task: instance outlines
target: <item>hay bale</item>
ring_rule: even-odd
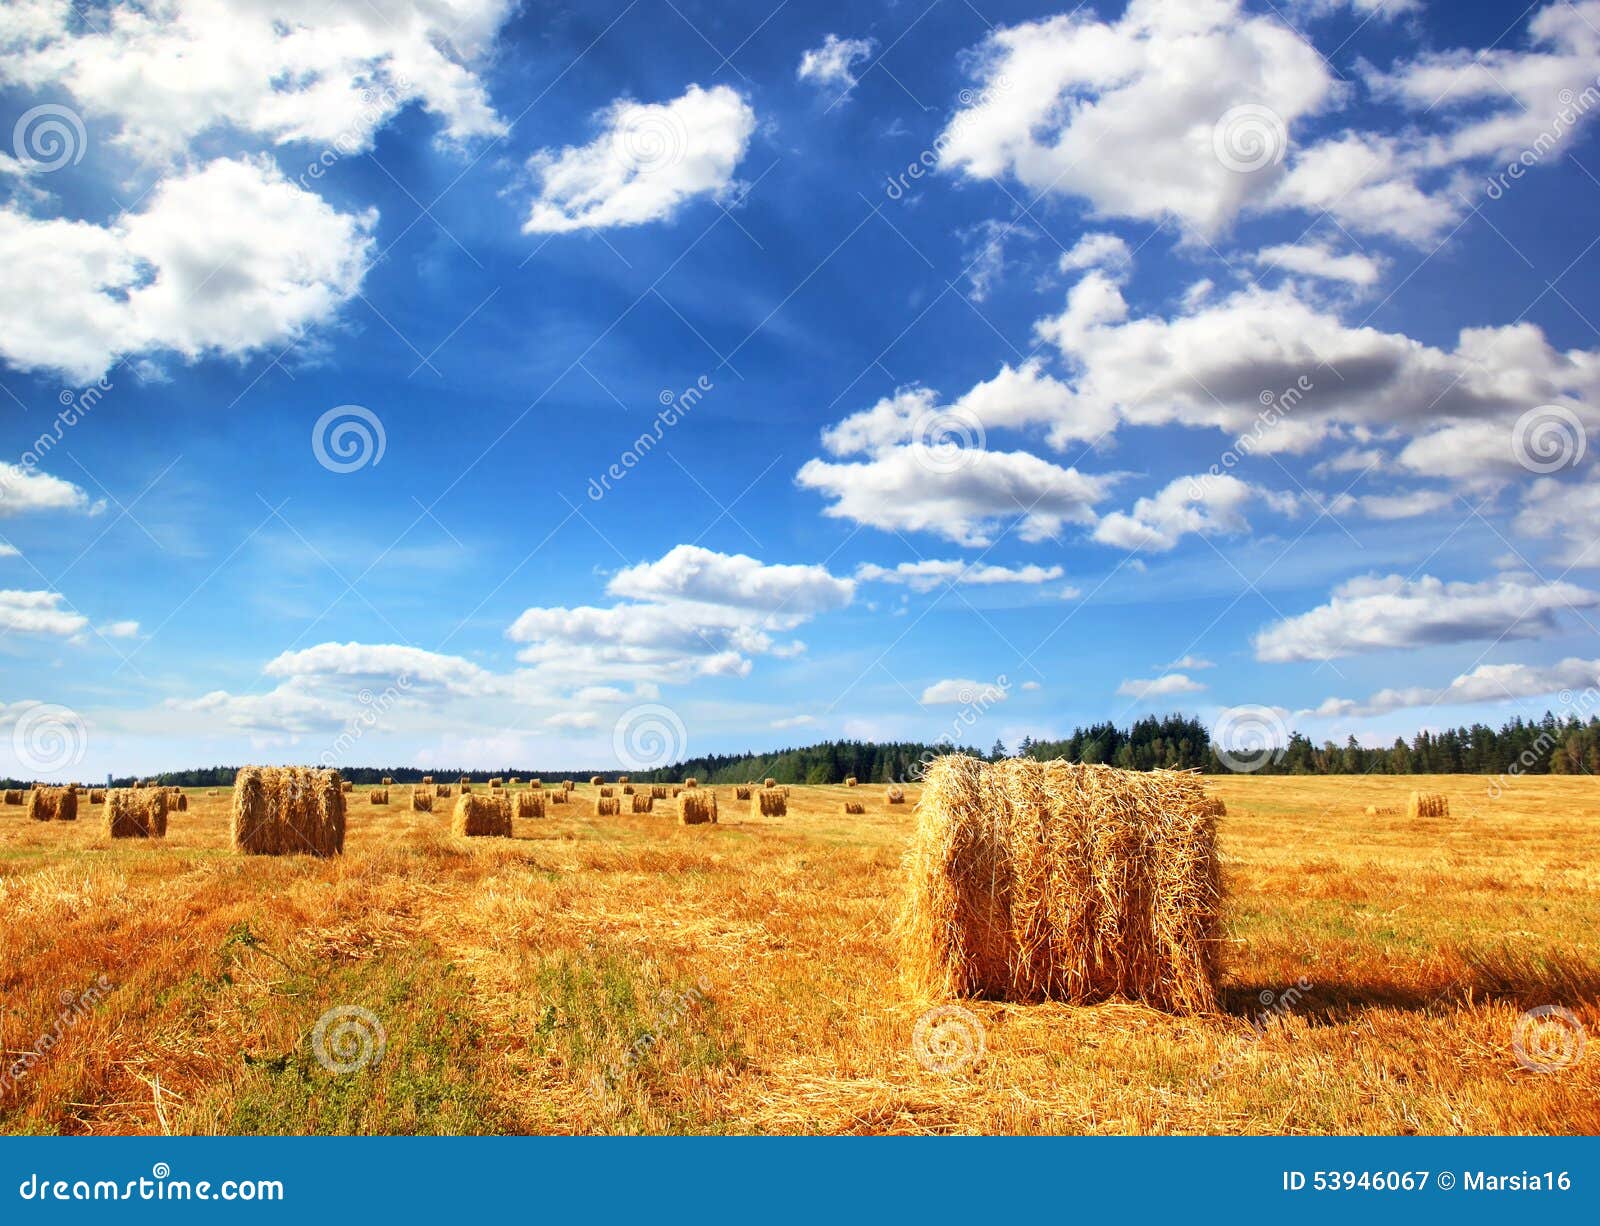
[[[412,810],[418,812],[433,812],[435,797],[434,789],[421,785],[414,785],[411,790],[410,802]]]
[[[688,777],[684,779],[682,786],[683,790],[691,790],[699,787],[698,779],[694,777]]]
[[[170,808],[179,812],[186,812],[188,808],[188,800],[187,795],[181,792],[172,794]]]
[[[555,789],[550,792],[549,797],[550,804],[565,804],[569,803],[570,797],[570,793],[564,789]]]
[[[386,787],[392,786],[394,781],[391,777],[386,776],[381,778],[381,786]]]
[[[457,786],[461,795],[465,795],[473,793],[473,785],[468,782],[460,782]]]
[[[21,805],[23,802],[24,792],[20,789],[5,789],[3,796],[3,802],[7,805]]]
[[[680,796],[683,790],[681,786],[675,786],[670,789],[671,793],[671,798],[676,799]]]
[[[777,787],[777,781],[773,778],[769,777],[764,779],[763,787],[769,789]]]
[[[1409,800],[1407,814],[1409,818],[1432,818],[1449,816],[1448,798],[1442,793],[1426,793],[1413,791]]]
[[[421,780],[421,784],[429,786],[434,784],[433,776],[429,775],[424,775]]]
[[[845,801],[843,804],[843,812],[848,815],[861,815],[865,813],[865,804],[855,801]]]
[[[508,779],[507,784],[508,788],[517,786],[521,783],[519,777],[512,776]]]
[[[787,799],[778,789],[763,789],[754,790],[751,799],[751,816],[787,816]]]
[[[89,802],[91,805],[104,803],[106,798],[106,789],[89,789]],[[18,793],[18,803],[20,803],[20,793]]]
[[[453,785],[437,785],[434,789],[434,794],[436,798],[443,799],[451,799],[453,795]]]
[[[104,833],[111,839],[134,838],[165,838],[167,826],[169,795],[160,789],[117,788],[106,792],[103,811]]]
[[[845,779],[844,784],[846,787],[853,788],[858,786],[858,782],[857,777],[851,776]]]
[[[904,804],[906,800],[904,789],[898,785],[891,784],[885,788],[885,800],[888,805],[897,805]]]
[[[602,782],[602,777],[597,775],[590,777],[589,782],[591,786],[599,786]]]
[[[354,785],[352,781],[341,781],[341,790],[345,793],[353,792]]]
[[[631,797],[631,811],[635,814],[650,814],[653,810],[654,800],[652,796],[642,793],[634,793]]]
[[[569,792],[575,789],[575,781],[570,779],[562,780],[562,790]]]
[[[698,790],[690,791],[686,789],[681,796],[679,810],[681,823],[687,825],[693,824],[714,823],[718,822],[717,803],[715,792],[708,790]]]
[[[259,855],[304,854],[327,856],[342,853],[345,834],[346,808],[344,782],[336,770],[320,770],[298,767],[244,767],[237,773],[233,791],[232,845],[242,853]]]
[[[543,792],[528,791],[524,790],[516,792],[514,804],[514,816],[518,818],[542,818],[546,817],[545,800]]]
[[[527,784],[528,788],[532,790],[541,790],[543,787],[542,780],[538,778],[530,778]]]
[[[78,795],[74,788],[40,786],[36,784],[27,796],[26,816],[35,821],[73,821],[77,820]]]
[[[747,785],[743,786],[736,785],[735,790],[736,800],[743,801],[748,801],[751,797],[752,791],[752,787]]]
[[[509,799],[504,796],[474,795],[464,788],[456,803],[452,817],[452,833],[459,837],[510,837],[512,833],[512,811]]]
[[[1137,772],[1020,758],[993,763],[953,754],[932,762],[917,809],[917,825],[905,861],[910,886],[897,927],[905,973],[917,992],[934,996],[977,996],[1022,1001],[1053,999],[1077,1003],[1114,998],[1133,1000],[1174,1012],[1211,1011],[1216,1005],[1215,980],[1221,895],[1213,818],[1201,813],[1202,783],[1194,773],[1166,771]]]
[[[600,786],[598,793],[599,797],[604,798],[612,798],[614,795],[614,788],[609,786]]]
[[[373,788],[369,793],[369,802],[373,805],[382,805],[387,806],[389,803],[389,794],[387,788]]]
[[[215,796],[219,795],[219,789],[215,788],[209,788],[206,793],[207,796]]]
[[[594,812],[597,817],[620,815],[620,800],[614,797],[600,796],[595,799],[594,803],[595,807]]]
[[[620,785],[631,783],[631,777],[626,775],[619,775],[616,780],[616,783]]]
[[[1398,815],[1400,811],[1399,807],[1391,805],[1389,806],[1367,805],[1364,811],[1366,816],[1379,816]]]
[[[490,790],[501,790],[503,787],[503,779],[500,777],[492,777],[489,781],[488,785]]]
[[[671,791],[667,785],[652,785],[649,789],[649,795],[654,800],[661,800],[668,799]]]
[[[631,796],[635,794],[635,788],[630,784],[623,784],[620,789],[622,795]]]

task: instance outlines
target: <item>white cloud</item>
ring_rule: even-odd
[[[1306,241],[1301,243],[1272,246],[1256,251],[1254,258],[1258,265],[1345,283],[1362,288],[1372,287],[1382,278],[1387,264],[1381,258],[1353,252],[1340,253],[1321,243]]]
[[[821,565],[768,565],[743,554],[725,555],[696,545],[678,545],[658,560],[621,570],[608,584],[610,594],[636,600],[704,603],[732,608],[755,610],[797,620],[848,606],[855,590],[852,580],[835,578]]]
[[[8,542],[0,541],[0,558],[13,557],[20,556],[20,551],[13,545]]]
[[[62,606],[64,599],[60,593],[40,590],[34,591],[6,589],[0,591],[0,631],[61,636],[70,636],[82,630],[88,623],[86,618]]]
[[[1513,700],[1600,686],[1600,660],[1568,658],[1551,667],[1518,664],[1484,665],[1458,677],[1442,688],[1424,687],[1390,688],[1379,691],[1364,702],[1330,697],[1318,707],[1297,713],[1303,717],[1373,717],[1408,708],[1460,705]]]
[[[1600,602],[1600,595],[1564,582],[1543,582],[1508,574],[1478,583],[1444,581],[1428,576],[1415,580],[1392,576],[1355,578],[1335,589],[1328,604],[1264,628],[1254,639],[1256,658],[1271,662],[1332,659],[1360,653],[1480,640],[1529,639],[1553,633],[1558,627],[1557,614],[1563,610],[1591,607]]]
[[[1158,220],[1171,217],[1196,234],[1215,235],[1248,203],[1265,198],[1280,176],[1287,131],[1334,100],[1336,83],[1322,57],[1296,33],[1273,17],[1245,15],[1234,0],[1197,0],[1193,3],[1133,0],[1119,22],[1101,22],[1085,11],[994,30],[981,47],[974,101],[957,113],[941,138],[941,165],[976,179],[1016,178],[1032,193],[1052,192],[1086,198],[1099,215]],[[1263,164],[1251,174],[1232,168],[1214,152],[1213,127],[1239,107],[1263,108],[1275,118]]]
[[[106,226],[63,220],[40,220],[0,207],[0,261],[20,283],[50,285],[51,294],[0,302],[0,356],[21,370],[52,368],[82,382],[99,377],[116,358],[129,354],[174,352],[191,361],[209,354],[234,355],[292,340],[328,318],[358,290],[369,262],[375,213],[340,214],[319,197],[288,182],[269,162],[220,159],[162,181],[139,209]]]
[[[442,654],[403,645],[326,642],[310,648],[282,653],[263,667],[264,675],[282,678],[347,678],[378,683],[402,683],[412,689],[439,688],[460,696],[481,696],[505,691],[504,681],[462,657]]]
[[[1448,491],[1430,490],[1413,491],[1386,495],[1364,495],[1358,501],[1361,508],[1369,517],[1382,520],[1393,520],[1411,518],[1443,510],[1455,501]]]
[[[1547,480],[1533,484],[1528,490],[1513,525],[1516,531],[1529,537],[1558,539],[1564,543],[1556,555],[1564,566],[1589,568],[1600,566],[1600,505],[1600,485],[1593,482],[1570,483]]]
[[[770,725],[774,729],[788,729],[812,726],[817,722],[814,716],[802,714],[773,720]]]
[[[108,638],[134,638],[138,636],[140,631],[140,623],[136,620],[120,620],[100,626],[97,630],[98,635]]]
[[[559,730],[586,730],[596,728],[599,723],[599,716],[592,712],[560,712],[549,716],[543,720],[544,726]]]
[[[1169,673],[1157,679],[1125,680],[1118,686],[1117,693],[1142,700],[1159,697],[1203,691],[1207,687],[1180,673]]]
[[[1190,655],[1186,655],[1168,666],[1170,670],[1180,671],[1185,670],[1202,670],[1216,667],[1215,663],[1205,658]]]
[[[117,0],[88,20],[67,3],[8,6],[8,19],[0,24],[0,80],[45,92],[66,89],[86,116],[114,120],[116,143],[147,160],[175,159],[204,134],[226,127],[277,143],[306,142],[353,154],[370,147],[372,134],[406,104],[415,100],[441,119],[446,136],[456,139],[497,134],[505,130],[472,66],[486,55],[515,0],[166,0],[154,5]]]
[[[1103,232],[1091,232],[1083,235],[1072,248],[1060,257],[1058,266],[1061,272],[1085,271],[1094,268],[1099,268],[1120,279],[1132,269],[1133,254],[1125,240],[1114,234]]]
[[[945,679],[926,687],[919,701],[924,705],[968,705],[981,701],[989,705],[1005,700],[1007,693],[1004,685],[967,679]]]
[[[1297,507],[1295,497],[1260,489],[1227,474],[1215,476],[1203,475],[1176,478],[1152,497],[1139,498],[1130,512],[1116,512],[1102,517],[1093,534],[1096,540],[1134,552],[1170,552],[1186,534],[1210,535],[1247,533],[1251,529],[1243,509],[1257,498],[1281,513],[1290,513]]]
[[[672,217],[683,204],[697,196],[726,194],[755,129],[755,112],[738,92],[722,84],[707,90],[692,84],[684,94],[668,103],[644,104],[628,99],[616,99],[601,116],[603,130],[588,145],[542,150],[529,161],[541,184],[523,231],[533,233],[639,225]]]
[[[861,563],[854,576],[859,581],[872,581],[906,585],[919,592],[931,591],[946,584],[979,585],[1019,584],[1034,585],[1060,578],[1064,572],[1060,565],[1045,567],[1031,564],[1015,568],[983,563],[967,564],[955,559],[946,560],[924,559],[914,562],[904,562],[891,569],[870,563]]]
[[[90,509],[90,501],[85,491],[71,482],[12,463],[0,462],[0,518],[31,512],[58,510],[85,511]]]
[[[855,65],[870,59],[876,44],[874,39],[842,39],[830,32],[819,47],[808,50],[804,53],[797,71],[797,79],[810,82],[821,87],[842,87],[842,93],[848,93],[859,82],[853,70]]]
[[[1037,691],[1042,688],[1040,683],[1036,681],[1027,681],[1021,684],[1021,690],[1029,692]]]

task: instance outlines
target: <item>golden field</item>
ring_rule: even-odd
[[[22,1076],[0,1082],[0,1130],[9,1133],[932,1133],[1600,1133],[1600,789],[1587,777],[1511,780],[1493,801],[1483,777],[1229,777],[1206,781],[1228,806],[1218,825],[1227,893],[1222,1013],[1180,1019],[1127,1003],[1082,1007],[965,1002],[984,1032],[982,1059],[950,1073],[925,1068],[912,1039],[931,1001],[911,999],[901,984],[889,932],[903,889],[900,857],[912,824],[912,805],[886,806],[881,785],[848,790],[866,814],[844,815],[845,787],[793,787],[786,817],[755,817],[721,785],[719,825],[680,826],[670,799],[653,814],[595,818],[589,785],[545,819],[516,819],[513,839],[454,839],[448,809],[414,814],[401,784],[382,807],[353,792],[343,857],[240,857],[229,848],[228,797],[193,789],[164,841],[106,840],[94,805],[73,824],[30,823],[17,807],[0,808],[0,1035],[7,1065],[32,1052]],[[1525,1068],[1512,1045],[1523,1010],[1552,1003],[1572,1010],[1587,1031],[1588,1050],[1554,1072]],[[337,1074],[315,1056],[318,1020],[339,1005],[365,1009],[382,1030],[381,1059]],[[1403,808],[1413,788],[1447,794],[1449,817],[1408,819]],[[1400,805],[1399,816],[1365,817],[1366,805]]]

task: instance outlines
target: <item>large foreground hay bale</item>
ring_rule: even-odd
[[[232,824],[232,845],[241,852],[260,855],[303,854],[326,856],[343,853],[347,806],[339,772],[298,767],[245,767],[238,772],[233,789]]]
[[[474,794],[465,789],[457,799],[452,818],[452,832],[458,837],[510,837],[512,833],[512,811],[509,799],[504,796]]]
[[[1207,797],[1200,801],[1198,811],[1203,815],[1215,817],[1226,816],[1227,810],[1225,802],[1219,798]]]
[[[159,789],[118,788],[107,791],[103,805],[103,819],[106,836],[113,839],[130,838],[164,838],[167,831],[169,795]]]
[[[1448,798],[1443,794],[1418,792],[1414,791],[1411,794],[1408,806],[1408,818],[1420,818],[1449,817]]]
[[[411,791],[410,802],[412,810],[418,812],[433,812],[435,795],[432,788],[421,785],[414,785]]]
[[[600,796],[594,800],[594,812],[597,817],[620,815],[620,800],[614,797]]]
[[[696,789],[692,791],[685,789],[680,798],[680,822],[686,825],[693,824],[716,823],[718,819],[716,794],[712,791]]]
[[[26,816],[35,821],[73,821],[77,820],[78,796],[76,790],[70,787],[45,787],[36,785],[27,795]]]
[[[898,926],[903,964],[912,985],[923,994],[1082,1002],[1123,997],[1175,1012],[1214,1010],[1220,892],[1214,819],[1200,812],[1204,792],[1198,776],[1180,771],[1135,772],[1023,758],[991,763],[954,754],[938,759],[929,767],[906,860],[909,888]]]
[[[652,796],[636,792],[631,797],[631,811],[635,814],[650,814],[653,809],[654,800]]]
[[[518,818],[542,818],[546,817],[545,800],[543,792],[533,791],[519,791],[515,794],[514,809],[514,816]]]
[[[787,812],[787,797],[778,789],[760,789],[753,793],[751,810],[752,816],[785,816]]]

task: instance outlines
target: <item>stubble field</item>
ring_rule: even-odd
[[[786,817],[754,817],[721,786],[719,825],[680,826],[672,800],[648,815],[596,818],[588,785],[546,819],[517,819],[513,839],[454,839],[447,812],[412,813],[403,785],[380,807],[355,790],[343,857],[239,857],[229,848],[228,797],[193,789],[164,841],[107,840],[92,806],[74,823],[32,823],[15,807],[0,808],[0,1128],[7,1133],[1400,1133],[1598,1133],[1600,1124],[1600,792],[1589,778],[1518,779],[1490,800],[1486,778],[1301,778],[1233,776],[1207,781],[1229,810],[1219,823],[1227,895],[1223,1013],[1178,1019],[1130,1003],[1079,1007],[965,1001],[955,1049],[929,1045],[918,1020],[943,1001],[912,1000],[900,982],[891,935],[913,805],[886,806],[881,787],[793,787]],[[1403,805],[1414,787],[1448,794],[1449,818],[1407,819]],[[1526,1022],[1524,1012],[1547,1005],[1569,1012]],[[1366,805],[1400,805],[1399,815],[1365,816]],[[845,797],[865,802],[865,815],[844,815]]]

